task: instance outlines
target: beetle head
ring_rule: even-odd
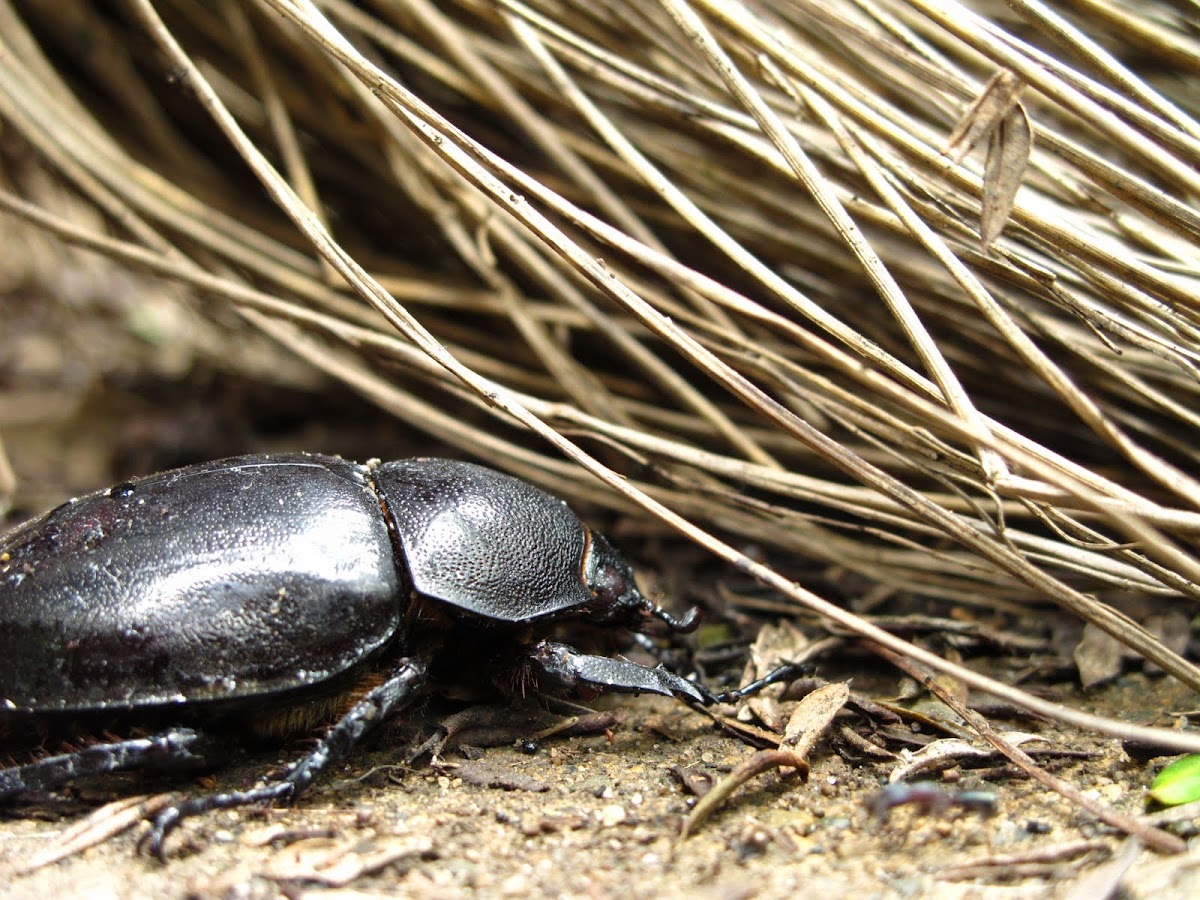
[[[599,624],[630,628],[635,631],[642,631],[650,618],[663,622],[672,632],[689,633],[699,626],[700,611],[694,606],[681,617],[675,617],[640,593],[631,567],[602,535],[591,531],[588,552],[584,568],[585,580],[595,599],[590,617]]]

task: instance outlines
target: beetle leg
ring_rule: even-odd
[[[532,649],[529,659],[536,670],[567,689],[589,688],[599,691],[613,691],[625,693],[652,693],[679,698],[692,703],[708,705],[716,701],[716,697],[702,685],[685,680],[661,666],[650,668],[626,660],[578,653],[568,645],[543,640]]]
[[[767,687],[776,683],[792,681],[804,675],[811,675],[814,669],[811,663],[786,663],[778,667],[759,679],[736,689],[715,695],[716,702],[729,703],[757,693]]]
[[[695,666],[690,652],[674,644],[663,646],[648,635],[638,632],[632,632],[632,639],[640,648],[652,657],[657,663],[686,680],[698,680],[699,674]]]
[[[651,655],[661,663],[666,663],[672,648],[660,646],[655,640],[648,635],[641,632],[632,632],[632,640],[642,649]]]
[[[284,778],[246,791],[236,791],[189,798],[160,812],[141,845],[142,849],[163,859],[165,838],[184,819],[207,811],[265,802],[294,800],[322,770],[345,759],[362,738],[415,699],[427,681],[428,667],[426,661],[419,659],[401,659],[394,666],[385,681],[362,696],[348,712],[332,726],[309,755],[295,763]]]
[[[124,770],[144,768],[168,769],[198,767],[211,764],[218,745],[204,735],[189,728],[172,728],[151,736],[89,746],[81,750],[49,757],[24,765],[0,770],[0,802],[25,792],[52,789],[72,779]]]
[[[714,693],[701,683],[684,679],[660,665],[652,669],[626,660],[578,653],[568,645],[544,640],[533,648],[529,659],[536,669],[568,689],[583,687],[603,691],[614,691],[626,693],[653,693],[673,697],[702,706],[731,702],[753,694],[772,684],[793,679],[809,670],[807,665],[785,664],[762,678],[740,688],[718,694]]]

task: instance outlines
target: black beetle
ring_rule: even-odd
[[[0,770],[0,802],[55,787],[77,777],[121,770],[211,765],[225,755],[231,737],[280,736],[333,721],[323,738],[281,778],[254,789],[189,798],[157,815],[146,846],[161,856],[165,836],[182,818],[210,809],[295,798],[322,769],[346,757],[361,737],[411,703],[431,684],[485,692],[561,689],[658,693],[701,705],[733,699],[793,674],[788,666],[743,689],[718,695],[665,669],[578,651],[570,644],[611,651],[615,636],[651,644],[645,633],[656,621],[675,633],[695,627],[697,612],[674,618],[638,592],[631,568],[602,536],[588,529],[563,502],[523,481],[467,462],[431,459],[362,464],[322,455],[274,454],[236,457],[157,474],[70,501],[0,538],[0,736],[47,739],[121,727],[135,735]]]

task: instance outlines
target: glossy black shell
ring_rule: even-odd
[[[409,588],[470,614],[512,623],[555,614],[593,599],[584,581],[589,531],[561,501],[517,479],[468,463],[424,458],[369,467],[333,457],[295,454],[238,457],[170,471],[74,500],[0,538],[0,705],[34,712],[121,709],[259,697],[329,682],[383,651],[402,653]]]
[[[0,702],[34,710],[80,710],[249,697],[325,680],[352,667],[395,636],[402,620],[397,596],[402,586],[385,524],[364,467],[336,458],[297,456],[246,456],[170,471],[68,502],[4,538],[0,553],[7,554],[0,577]]]
[[[412,459],[381,464],[373,473],[395,529],[414,591],[468,612],[491,619],[515,623],[550,616],[587,604],[593,599],[585,569],[589,556],[590,532],[563,501],[513,477],[470,463],[445,460]]]

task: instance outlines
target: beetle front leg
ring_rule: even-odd
[[[427,661],[419,659],[402,659],[396,663],[385,681],[362,696],[348,712],[332,726],[311,753],[293,765],[284,778],[247,791],[235,791],[190,798],[159,813],[140,847],[163,860],[165,838],[184,819],[207,811],[265,802],[294,800],[324,769],[347,758],[360,740],[415,699],[426,684],[428,673]]]
[[[701,706],[732,702],[755,693],[772,684],[796,678],[807,670],[807,666],[788,664],[781,666],[763,678],[741,688],[716,694],[700,683],[687,680],[669,671],[662,665],[650,668],[625,660],[579,653],[567,645],[550,641],[542,641],[534,647],[529,657],[530,664],[541,675],[568,689],[589,688],[600,692],[613,691],[624,693],[653,693],[677,698]]]
[[[569,690],[590,689],[601,692],[612,691],[627,693],[652,693],[678,698],[694,704],[708,705],[718,699],[702,685],[685,680],[662,666],[648,668],[626,660],[578,653],[571,646],[551,641],[542,641],[535,646],[529,656],[529,662],[541,680],[549,680]]]
[[[0,770],[0,802],[26,792],[50,790],[77,778],[127,770],[148,768],[167,769],[199,768],[213,764],[225,756],[217,742],[190,728],[172,728],[151,736],[92,745],[80,750],[49,757],[24,765]]]

